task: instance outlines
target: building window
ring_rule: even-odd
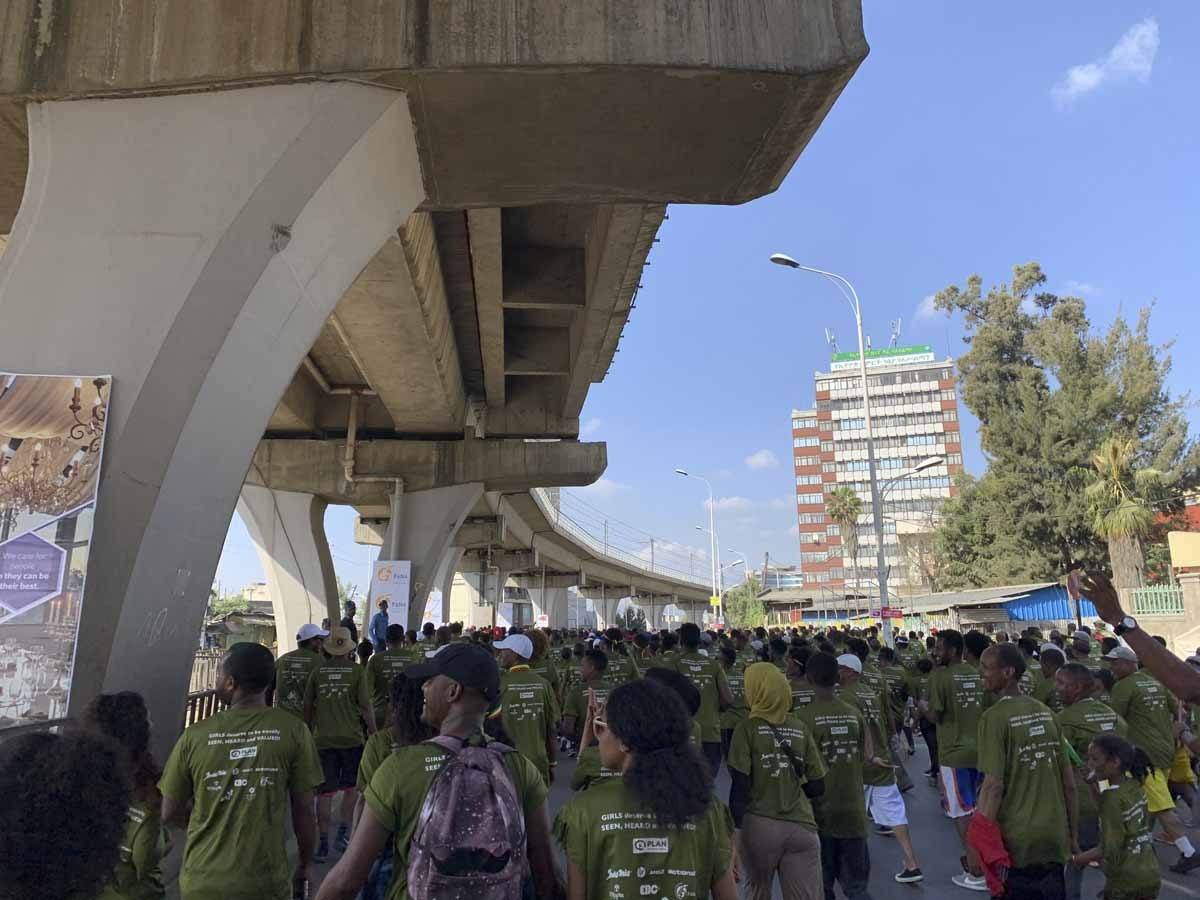
[[[827,536],[840,536],[840,526],[835,524],[831,524],[826,527],[826,532]]]
[[[821,483],[821,476],[816,474],[809,475],[796,475],[796,485],[816,485]]]
[[[820,461],[819,457],[815,456],[795,456],[795,466],[816,466]]]
[[[834,443],[831,441],[824,441],[820,442],[820,452],[834,452]]]
[[[832,462],[823,462],[822,465],[822,471],[826,473],[832,473],[836,471],[836,463]]]
[[[947,409],[942,411],[942,421],[957,421],[957,414],[955,409]]]
[[[956,400],[956,394],[954,390],[944,390],[940,392],[940,396],[942,400]]]
[[[822,494],[818,493],[809,493],[805,494],[797,494],[797,505],[811,505],[819,504],[823,502]]]
[[[804,447],[810,447],[819,446],[820,442],[819,437],[795,437],[793,443],[795,448]]]
[[[824,524],[825,518],[822,513],[802,513],[798,514],[798,524]]]
[[[821,532],[802,532],[800,535],[800,543],[806,543],[819,544],[823,542],[823,536]]]
[[[801,563],[820,563],[826,561],[826,554],[823,552],[801,552],[800,557]]]
[[[951,453],[947,455],[947,463],[951,465],[963,465],[963,458],[961,453]]]
[[[809,417],[805,418],[794,418],[792,421],[792,425],[793,429],[806,429],[815,428],[817,425],[817,421],[815,417]]]

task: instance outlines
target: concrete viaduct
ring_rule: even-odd
[[[867,53],[859,0],[725,0],[721,3],[591,0],[238,0],[0,0],[0,235],[9,235],[0,263],[0,370],[32,373],[112,373],[111,406],[69,713],[100,690],[139,689],[158,721],[177,721],[212,578],[232,513],[239,504],[261,549],[286,629],[336,596],[321,519],[326,503],[353,505],[386,554],[414,561],[414,610],[456,570],[478,571],[481,555],[502,575],[549,571],[557,588],[571,582],[695,599],[708,588],[599,554],[553,524],[550,507],[530,489],[590,484],[606,467],[606,445],[577,440],[586,393],[611,367],[667,203],[740,204],[777,188]]]

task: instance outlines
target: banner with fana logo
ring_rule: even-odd
[[[0,372],[0,728],[61,718],[66,715],[93,528],[111,386],[110,376],[50,376]]]
[[[372,575],[370,585],[370,608],[373,614],[382,598],[387,601],[389,624],[399,624],[407,629],[410,600],[411,560],[376,560],[372,566]]]

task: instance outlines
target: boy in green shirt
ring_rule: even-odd
[[[733,646],[723,646],[719,652],[719,659],[733,698],[732,704],[720,713],[722,753],[727,758],[733,732],[737,726],[748,715],[748,708],[744,695],[744,680],[747,663],[739,656]]]
[[[587,713],[589,690],[595,695],[596,703],[602,706],[610,689],[605,677],[609,661],[607,655],[602,651],[593,649],[585,651],[579,666],[579,681],[569,692],[563,709],[562,734],[574,742],[579,740],[580,734]]]
[[[183,900],[224,900],[236,896],[287,897],[296,885],[309,880],[314,845],[313,789],[321,783],[323,775],[312,735],[302,721],[280,709],[267,708],[265,696],[274,675],[274,661],[269,650],[257,644],[236,643],[223,658],[218,692],[230,708],[186,729],[170,754],[159,785],[164,822],[187,825],[187,843],[179,879]],[[288,808],[298,847],[298,862],[290,880],[284,821],[284,810]]]
[[[377,728],[382,729],[387,721],[388,709],[390,702],[392,682],[396,675],[402,674],[407,667],[413,663],[411,655],[404,647],[404,630],[401,624],[389,624],[385,630],[386,649],[373,655],[367,663],[368,682],[371,690],[373,706]]]
[[[669,664],[663,665],[684,675],[700,691],[701,703],[695,718],[701,729],[702,749],[714,778],[719,773],[722,757],[720,734],[720,710],[732,705],[733,699],[723,668],[715,659],[702,655],[699,651],[701,636],[699,627],[693,623],[685,623],[678,629],[683,652]]]
[[[310,623],[301,626],[297,634],[298,649],[280,656],[275,665],[275,684],[273,694],[273,705],[303,719],[304,715],[304,698],[308,680],[313,668],[325,659],[321,652],[324,639],[329,636],[329,632]]]
[[[530,670],[529,661],[534,653],[532,641],[524,634],[515,634],[493,644],[502,673],[500,683],[500,709],[492,715],[500,715],[506,732],[517,750],[529,759],[541,773],[548,786],[553,780],[553,769],[556,765],[557,744],[555,738],[560,718],[559,706],[549,683]]]

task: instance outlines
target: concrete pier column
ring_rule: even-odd
[[[380,554],[389,554],[389,547],[395,546],[395,559],[412,561],[412,569],[408,628],[420,630],[428,594],[433,587],[445,585],[445,569],[454,555],[461,558],[462,550],[452,546],[452,541],[466,518],[483,494],[483,485],[478,482],[404,493],[399,508],[399,520],[389,520]],[[449,611],[449,600],[443,599],[443,615]],[[393,529],[398,529],[398,534],[393,545]]]
[[[435,578],[435,584],[440,592],[441,600],[441,616],[444,623],[448,624],[452,621],[451,598],[454,579],[465,552],[463,547],[451,547],[443,557],[439,570]],[[463,624],[465,628],[469,623],[464,621]]]
[[[326,502],[310,494],[273,490],[255,485],[244,485],[237,504],[237,509],[255,545],[264,572],[274,611],[279,652],[284,653],[296,648],[295,636],[300,626],[306,623],[320,624],[325,617],[336,623],[340,616],[335,572],[324,527]]]
[[[0,362],[15,372],[113,375],[105,451],[69,708],[73,715],[100,690],[142,691],[161,736],[160,758],[182,717],[191,661],[219,554],[248,466],[274,408],[335,305],[357,275],[425,197],[406,97],[396,91],[350,83],[308,83],[152,97],[33,103],[28,106],[30,162],[23,199],[0,270]]]

